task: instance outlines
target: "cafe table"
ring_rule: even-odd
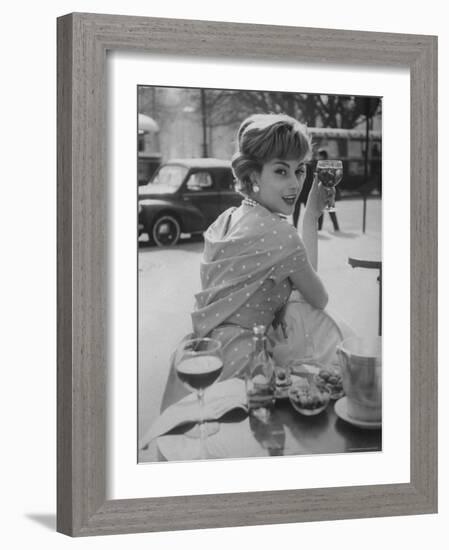
[[[215,428],[219,428],[217,432],[204,439],[205,458],[212,459],[259,457],[297,455],[378,452],[382,450],[382,432],[379,426],[371,425],[362,427],[343,419],[342,410],[337,401],[331,400],[324,411],[314,416],[304,416],[294,409],[288,397],[277,399],[269,417],[260,419],[256,416],[240,408],[233,409],[214,422]],[[195,460],[200,458],[200,442],[198,436],[192,437],[194,424],[184,424],[157,438],[158,461],[173,461]],[[173,384],[169,385],[163,401],[163,409],[176,402],[187,394],[184,387],[172,380]]]

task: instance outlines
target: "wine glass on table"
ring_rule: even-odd
[[[318,179],[323,187],[327,189],[333,189],[339,184],[343,176],[343,165],[341,160],[318,160],[316,167],[316,171]],[[326,212],[335,212],[335,194],[329,194],[329,197],[325,207]]]
[[[222,373],[223,367],[222,350],[221,342],[215,339],[209,338],[193,338],[183,341],[180,345],[177,350],[175,358],[175,368],[178,377],[185,386],[191,391],[196,393],[199,405],[200,414],[197,431],[190,432],[190,437],[197,437],[199,433],[200,445],[200,458],[205,458],[205,454],[204,443],[205,435],[209,436],[215,434],[219,429],[218,422],[205,424],[204,419],[204,395],[205,389],[215,383]]]

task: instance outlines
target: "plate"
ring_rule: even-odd
[[[376,422],[364,421],[355,419],[348,415],[347,410],[347,397],[343,397],[335,402],[334,409],[337,416],[343,420],[351,424],[361,428],[370,429],[377,429],[381,428],[383,422]]]

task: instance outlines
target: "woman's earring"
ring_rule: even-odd
[[[259,185],[255,184],[253,184],[252,187],[253,192],[257,193],[258,191],[259,193],[260,189]]]

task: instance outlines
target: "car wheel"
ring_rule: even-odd
[[[161,215],[155,222],[152,227],[151,236],[154,243],[159,247],[176,245],[180,237],[181,231],[179,223],[173,216],[167,215]]]

